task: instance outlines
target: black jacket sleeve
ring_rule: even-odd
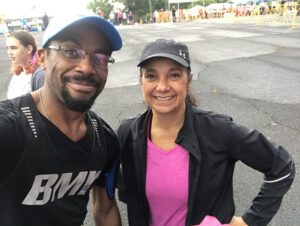
[[[23,141],[23,136],[20,129],[18,121],[19,113],[11,109],[6,105],[5,106],[2,101],[0,104],[0,184],[4,182],[6,178],[10,175],[16,166],[20,158],[22,153]]]
[[[117,134],[119,138],[120,143],[121,155],[121,164],[119,170],[118,181],[117,179],[118,196],[119,200],[125,203],[127,203],[125,187],[125,183],[123,175],[123,170],[122,166],[123,160],[123,154],[125,150],[124,141],[125,141],[127,136],[128,136],[128,132],[129,131],[124,128],[128,128],[129,125],[125,123],[125,121],[126,120],[122,121],[118,129],[117,130]],[[127,132],[125,132],[126,130]]]
[[[283,196],[289,189],[295,176],[295,166],[291,156],[289,154],[284,148],[279,145],[269,142],[262,134],[255,130],[250,130],[232,122],[228,133],[230,144],[230,148],[232,156],[235,160],[240,160],[247,165],[263,173],[264,173],[264,181],[257,196],[255,197],[251,206],[247,212],[242,217],[247,224],[251,226],[263,226],[268,224],[268,223],[277,212],[281,204]]]

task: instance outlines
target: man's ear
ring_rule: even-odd
[[[39,57],[40,65],[44,71],[46,69],[47,57],[47,50],[43,48],[41,49],[39,49],[38,52]]]

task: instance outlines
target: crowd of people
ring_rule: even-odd
[[[146,44],[137,63],[140,73],[139,80],[147,110],[139,115],[123,120],[115,133],[106,122],[91,109],[96,99],[104,89],[110,67],[115,61],[111,54],[122,49],[122,38],[113,23],[121,24],[132,17],[121,11],[105,20],[99,10],[100,16],[87,14],[59,15],[52,18],[44,33],[42,48],[37,49],[36,43],[30,32],[22,31],[9,34],[6,40],[8,55],[12,62],[13,77],[8,90],[8,100],[0,102],[0,214],[1,224],[9,226],[32,225],[83,225],[91,191],[95,225],[121,226],[121,220],[114,193],[118,184],[119,199],[127,204],[129,226],[180,226],[189,225],[214,226],[227,225],[234,226],[267,225],[277,212],[284,195],[289,189],[295,176],[295,166],[291,155],[281,146],[270,141],[257,130],[249,129],[233,121],[230,116],[204,111],[197,106],[197,100],[190,90],[193,76],[189,49],[186,44],[172,39],[158,39]],[[241,216],[235,216],[233,181],[234,166],[239,161],[265,175],[264,179],[249,209]],[[164,11],[160,10],[155,20],[162,23]],[[173,22],[177,22],[175,7],[170,14]],[[35,73],[39,68],[42,73]]]
[[[113,10],[112,9],[107,17],[107,18],[112,24],[117,25],[130,25],[134,24],[133,15],[132,11],[130,9],[127,13],[125,10],[119,9],[117,13]],[[96,13],[99,17],[104,18],[105,18],[104,12],[99,8],[96,8]]]
[[[190,9],[177,9],[173,4],[171,10],[160,9],[159,12],[156,8],[152,16],[152,22],[156,23],[171,22],[182,21],[180,22],[191,21],[196,21],[206,19],[218,18],[222,18],[229,15],[233,15],[237,17],[244,16],[253,16],[270,14],[277,15],[283,15],[283,13],[294,9],[298,9],[297,15],[300,15],[300,7],[297,3],[287,2],[283,0],[279,3],[275,1],[271,2],[262,0],[259,4],[250,1],[245,4],[239,4],[217,3],[207,7],[197,6]]]

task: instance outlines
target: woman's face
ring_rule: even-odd
[[[15,64],[19,66],[25,66],[28,64],[32,57],[32,53],[33,47],[30,45],[26,46],[28,47],[23,46],[19,40],[13,37],[10,37],[6,39],[6,43],[8,54],[9,57],[13,64]]]
[[[174,61],[167,58],[154,58],[142,67],[142,74],[140,82],[145,102],[152,109],[153,113],[162,114],[175,114],[182,113],[182,111],[185,111],[185,102],[187,91],[190,87],[192,81],[188,81],[188,76],[187,69],[183,66]]]

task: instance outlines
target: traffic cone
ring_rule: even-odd
[[[140,18],[140,24],[143,24],[142,18]]]

